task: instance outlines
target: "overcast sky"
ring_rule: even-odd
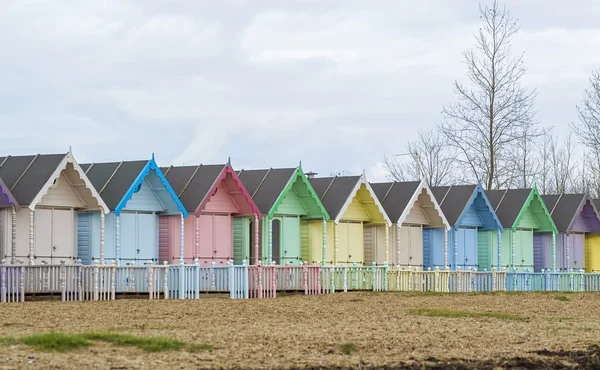
[[[464,80],[463,51],[473,45],[473,32],[478,29],[478,1],[336,0],[213,0],[161,1],[157,0],[63,1],[0,0],[0,120],[3,136],[1,154],[23,154],[67,151],[70,144],[79,162],[148,158],[153,151],[160,165],[226,162],[228,156],[236,168],[293,167],[301,160],[304,168],[326,176],[333,171],[363,172],[363,168],[371,180],[382,180],[381,156],[404,151],[405,140],[413,138],[419,128],[431,127],[439,120],[442,107],[453,100],[452,84],[455,79]],[[566,133],[569,122],[577,119],[575,106],[580,101],[591,71],[600,67],[600,0],[506,1],[522,27],[513,49],[524,52],[529,71],[524,84],[538,89],[537,119]]]

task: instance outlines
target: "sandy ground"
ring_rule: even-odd
[[[259,300],[233,301],[221,298],[207,298],[195,301],[176,301],[121,300],[110,302],[29,302],[22,304],[4,304],[0,306],[0,325],[3,337],[53,331],[73,332],[112,331],[148,336],[161,335],[191,342],[213,344],[214,351],[197,353],[179,352],[147,353],[135,348],[123,348],[102,344],[69,353],[42,353],[21,345],[0,348],[0,368],[54,368],[75,369],[98,368],[281,368],[334,367],[364,368],[386,366],[393,368],[410,366],[432,368],[461,367],[492,368],[497,365],[535,367],[571,366],[577,362],[575,350],[588,363],[600,354],[589,350],[590,346],[600,344],[600,294],[534,294],[430,295],[399,293],[339,293],[334,295],[311,297],[297,295]],[[479,312],[501,312],[525,316],[527,320],[507,320],[492,318],[451,318],[416,316],[407,313],[412,308],[438,308]],[[357,349],[350,355],[343,354],[340,347],[345,343],[353,343]],[[555,296],[567,296],[570,301],[558,301]],[[550,352],[561,350],[567,352],[551,357]],[[541,355],[535,353],[542,350],[551,351]]]

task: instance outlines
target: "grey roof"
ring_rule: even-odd
[[[371,183],[371,186],[376,195],[392,222],[396,223],[409,204],[410,200],[420,185],[420,181],[412,181],[408,182],[397,182],[375,183]]]
[[[451,226],[456,225],[460,216],[466,207],[476,187],[475,185],[454,185],[456,186],[433,187],[431,190],[447,220]]]
[[[553,194],[551,195],[541,195],[542,199],[548,210],[551,214],[560,196],[559,194]]]
[[[507,228],[513,227],[517,217],[524,205],[524,204],[532,190],[533,189],[511,189],[509,190],[496,190],[486,191],[486,195],[491,204],[495,209],[498,218],[503,226]]]
[[[129,189],[148,162],[147,160],[141,160],[139,161],[130,161],[103,163],[82,164],[81,167],[86,173],[87,177],[103,199],[110,211],[114,211]]]
[[[309,179],[311,185],[320,199],[327,212],[332,219],[336,219],[339,215],[348,198],[351,194],[357,183],[360,179],[360,176],[337,176],[335,177],[331,177],[313,178]]]
[[[202,202],[206,197],[216,181],[226,166],[226,164],[208,165],[200,165],[194,166],[173,166],[166,168],[161,168],[161,170],[176,193],[184,206],[188,212],[195,212]]]
[[[571,224],[579,212],[580,207],[586,198],[586,195],[582,194],[563,194],[561,195],[544,195],[542,198],[546,206],[551,213],[552,218],[559,232],[568,232]]]
[[[600,210],[600,199],[592,199],[592,203],[593,203],[597,210]]]
[[[35,198],[57,168],[60,163],[68,153],[62,154],[45,154],[22,156],[12,156],[0,157],[0,176],[16,200],[21,205],[29,205]]]
[[[292,177],[296,172],[298,168],[282,168],[280,169],[241,170],[236,173],[243,184],[252,196],[254,201],[262,214],[266,214],[270,211],[278,197],[283,191]]]

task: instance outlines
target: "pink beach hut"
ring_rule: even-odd
[[[226,265],[229,260],[234,259],[233,237],[234,229],[234,219],[240,217],[253,217],[258,221],[262,216],[252,198],[229,163],[216,165],[174,166],[161,169],[188,212],[190,216],[184,220],[184,246],[182,255],[180,247],[180,219],[176,217],[164,216],[160,218],[159,245],[159,259],[171,263],[193,263],[197,258],[201,266],[212,265],[213,261],[217,266]],[[249,256],[236,256],[236,260],[245,260],[250,263]]]

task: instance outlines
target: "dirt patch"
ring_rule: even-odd
[[[307,368],[315,367],[361,368],[419,368],[444,369],[493,368],[497,366],[529,368],[597,368],[600,342],[600,316],[591,313],[597,312],[598,294],[569,294],[569,302],[560,301],[548,294],[425,295],[406,293],[340,293],[320,297],[289,296],[272,299],[237,301],[208,298],[195,301],[157,301],[123,300],[108,302],[31,302],[1,305],[0,325],[3,336],[17,336],[54,331],[72,333],[109,331],[144,336],[163,336],[189,343],[205,343],[213,346],[213,351],[165,353],[148,353],[133,347],[119,347],[104,343],[66,353],[47,353],[35,351],[24,345],[0,346],[0,368],[18,368],[33,364],[40,368]],[[502,320],[484,315],[465,317],[416,316],[408,312],[421,308],[515,315],[529,318],[525,320]],[[343,345],[352,343],[352,351]]]

